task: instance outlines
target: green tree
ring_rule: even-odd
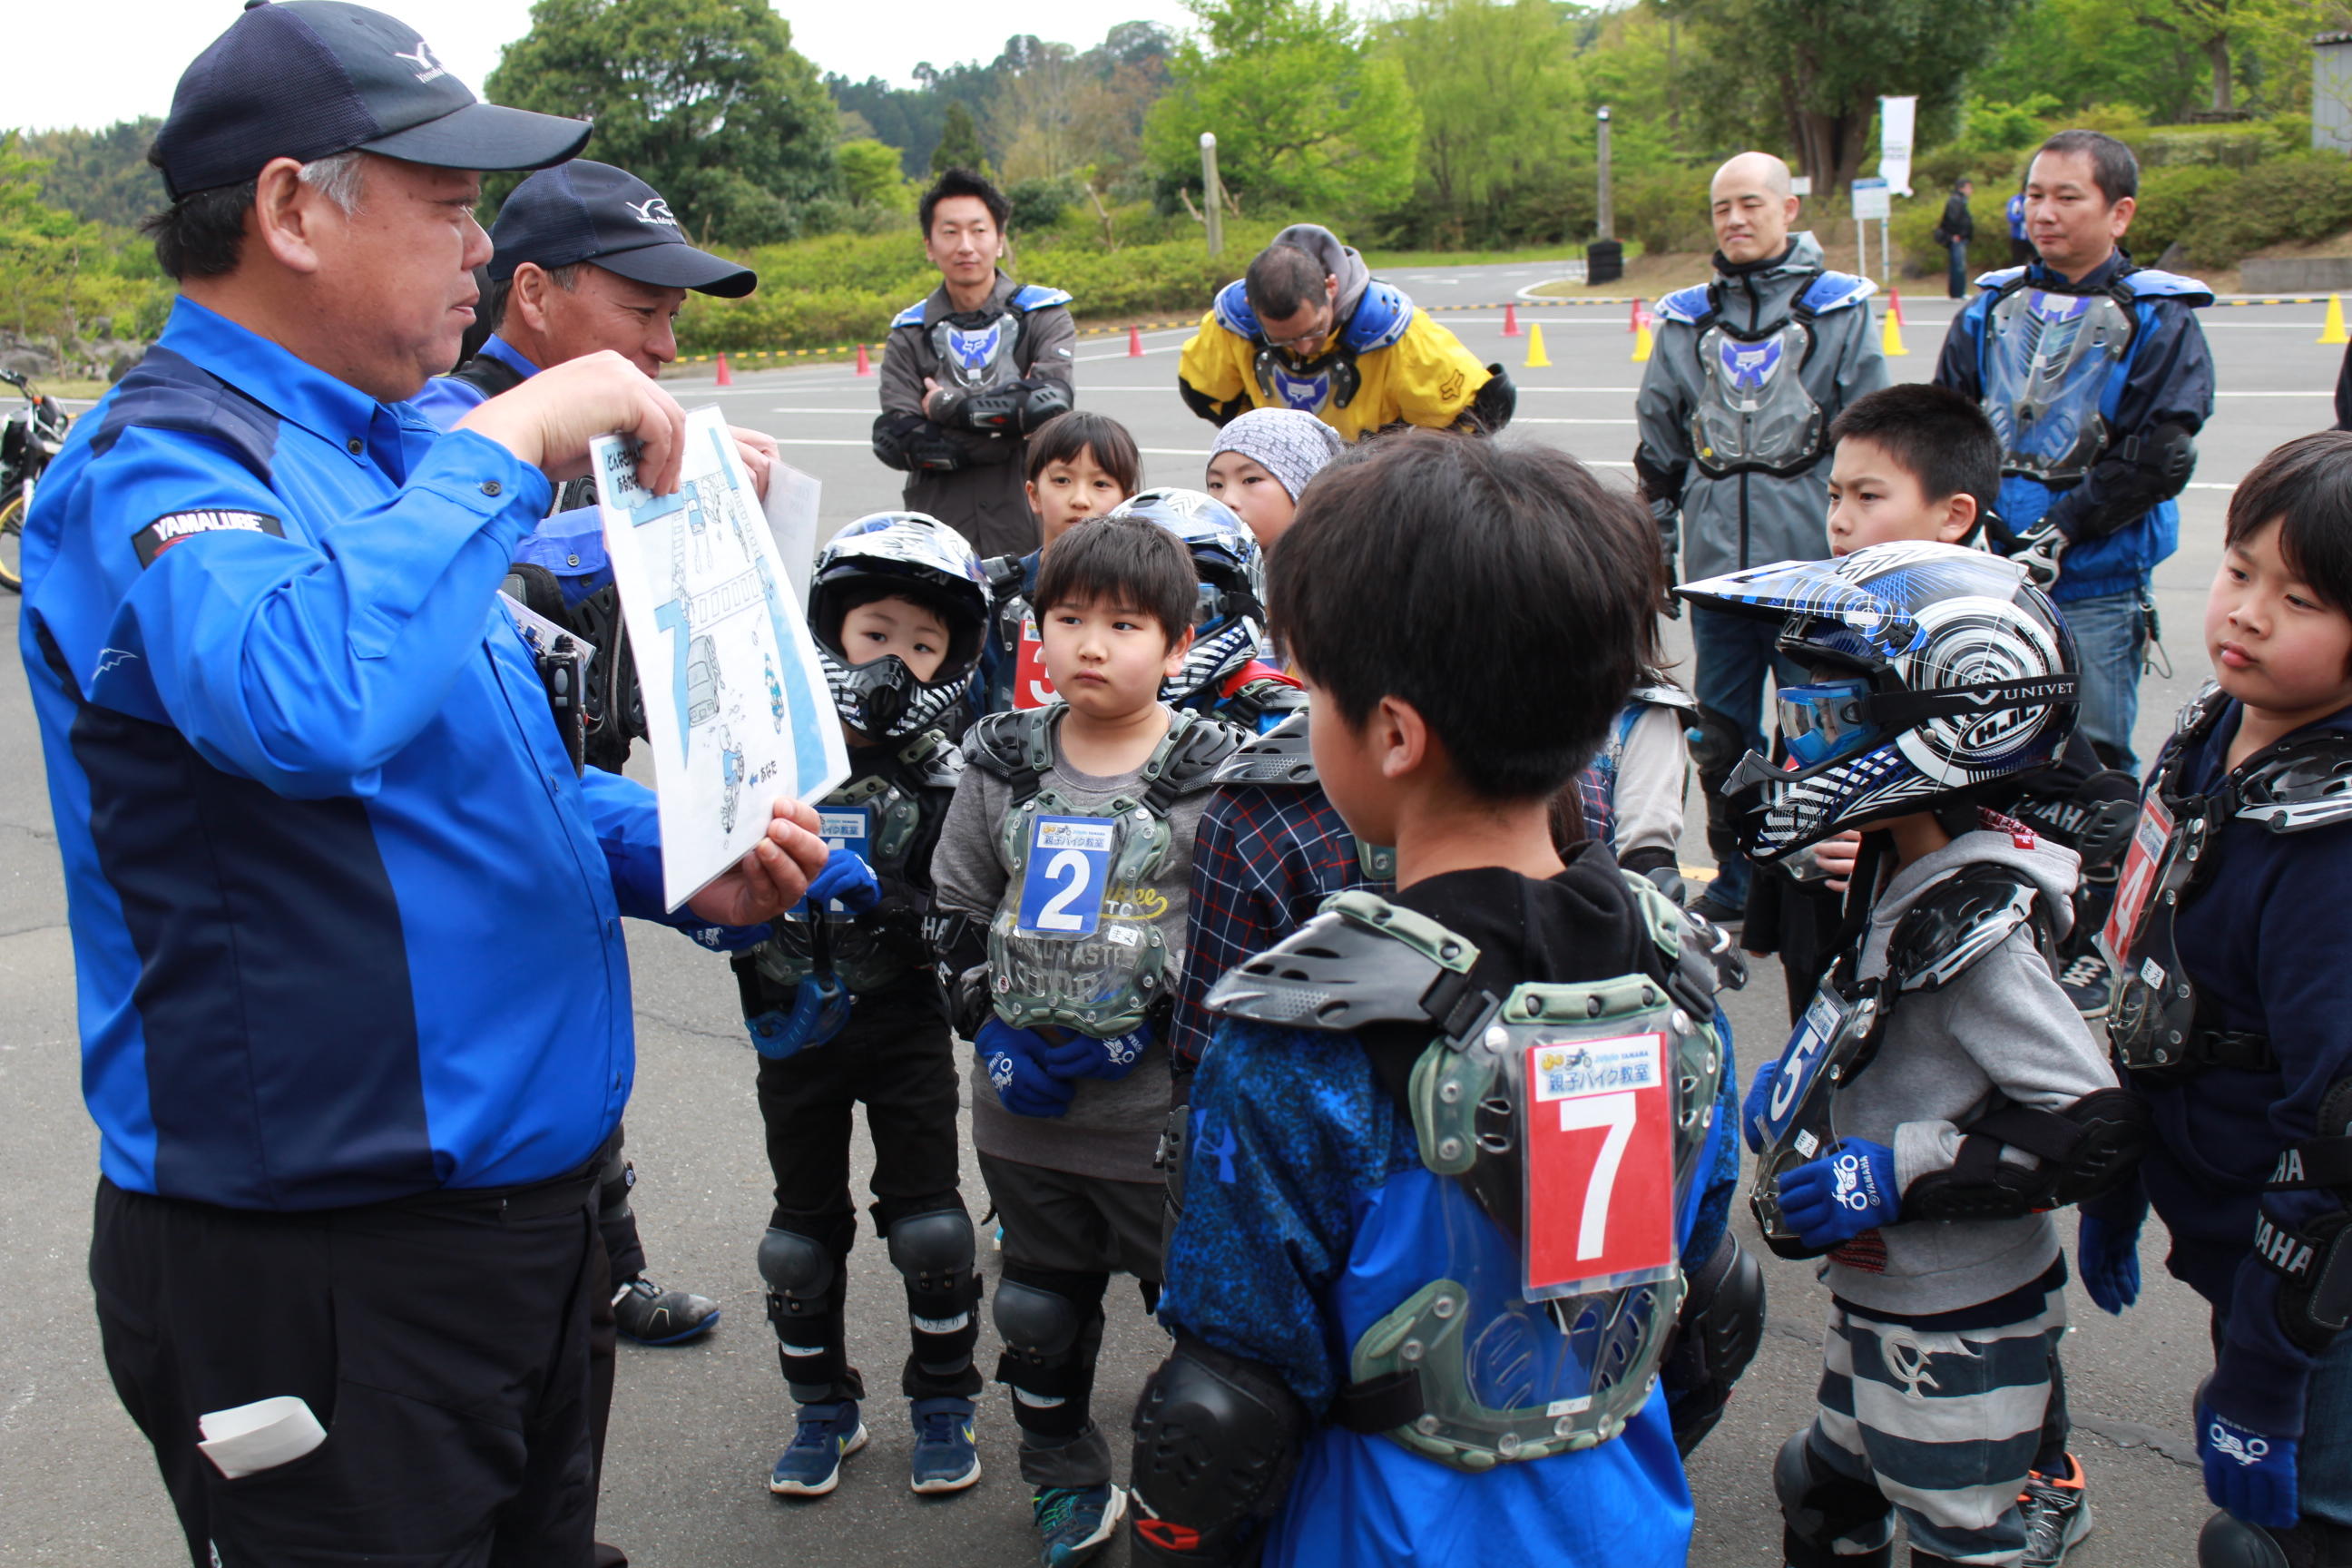
[[[536,0],[530,33],[507,47],[485,86],[488,97],[518,107],[596,121],[589,154],[635,174],[661,190],[690,236],[706,242],[745,246],[791,237],[798,230],[802,206],[835,190],[835,108],[813,66],[791,47],[790,27],[764,0]]]
[[[935,176],[952,167],[985,175],[992,173],[981,142],[978,123],[969,105],[961,99],[949,101],[942,124],[940,138],[930,156],[929,170]]]
[[[898,212],[907,211],[911,205],[897,150],[871,138],[842,142],[835,151],[844,198],[855,208]]]
[[[1780,130],[1818,191],[1844,190],[1874,151],[1869,135],[1882,94],[1916,94],[1924,124],[1951,115],[1971,71],[1989,58],[2024,0],[1678,0],[1666,13],[1693,25],[1717,62],[1738,62],[1740,75],[1764,85]]]
[[[18,132],[0,132],[0,322],[20,338],[69,342],[108,331],[125,337],[139,335],[158,324],[169,290],[144,246],[41,200],[46,161],[26,156]]]
[[[2201,111],[2228,113],[2251,109],[2273,112],[2307,108],[2311,79],[2307,40],[2312,34],[2341,27],[2348,20],[2340,0],[2038,0],[2014,26],[1976,85],[1988,98],[2020,102],[2045,94],[2068,111],[2105,103],[2130,104],[2157,122],[2178,121]]]
[[[24,153],[48,163],[41,181],[42,200],[88,220],[126,229],[167,205],[160,174],[145,159],[161,121],[149,117],[121,122],[96,132],[75,129],[26,133],[23,139]]]
[[[1181,45],[1171,66],[1171,89],[1153,108],[1146,123],[1145,148],[1160,180],[1174,186],[1197,184],[1200,133],[1216,133],[1221,179],[1246,208],[1288,207],[1336,215],[1377,212],[1403,201],[1412,189],[1422,126],[1402,62],[1389,51],[1373,49],[1341,0],[1187,0],[1202,29]]]
[[[1421,118],[1420,178],[1412,207],[1426,218],[1424,236],[1458,246],[1523,230],[1509,210],[1538,190],[1557,207],[1561,176],[1580,177],[1588,193],[1578,208],[1590,222],[1593,136],[1575,64],[1575,19],[1547,0],[1436,0],[1420,11],[1404,15],[1391,25],[1387,42],[1412,88]]]

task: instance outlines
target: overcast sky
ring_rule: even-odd
[[[97,128],[144,114],[164,114],[180,71],[241,11],[243,0],[7,0],[9,83],[0,104],[0,126],[47,129],[71,125]],[[775,7],[792,25],[794,46],[819,67],[859,80],[878,75],[905,85],[915,64],[993,59],[1007,36],[1021,32],[1089,47],[1118,21],[1142,19],[1182,28],[1192,18],[1177,0],[1026,0],[1011,6],[961,0],[885,0],[872,6],[805,0],[775,0]],[[381,6],[417,27],[441,60],[478,91],[505,45],[529,30],[530,0],[386,0]]]

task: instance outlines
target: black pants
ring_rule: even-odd
[[[854,1247],[857,1226],[849,1177],[856,1110],[861,1103],[875,1153],[870,1213],[878,1237],[905,1217],[966,1208],[959,1189],[957,1117],[961,1102],[954,1041],[920,975],[905,987],[858,996],[849,1023],[835,1039],[782,1060],[761,1060],[756,1089],[775,1186],[772,1226],[814,1239],[835,1256],[829,1310],[803,1325],[820,1338],[837,1397],[865,1398],[862,1376],[845,1361],[845,1259]],[[909,1398],[971,1397],[982,1384],[971,1366],[949,1377],[927,1374],[912,1348],[902,1373],[902,1390]],[[812,1366],[797,1366],[791,1375],[798,1383],[816,1377]],[[909,1299],[910,1317],[925,1317]]]
[[[623,1153],[625,1128],[617,1128],[599,1173],[597,1224],[608,1260],[610,1277],[614,1285],[638,1278],[646,1268],[646,1259],[630,1198],[635,1181],[633,1163]]]
[[[100,1181],[89,1260],[105,1359],[121,1399],[152,1446],[198,1568],[338,1568],[361,1560],[392,1568],[587,1568],[596,1510],[590,1435],[589,1318],[603,1260],[591,1211],[593,1170],[562,1182],[501,1194],[439,1194],[412,1204],[292,1214],[239,1211],[126,1192]],[[305,1400],[329,1435],[320,1446],[294,1461],[230,1481],[197,1449],[199,1415],[289,1394]]]

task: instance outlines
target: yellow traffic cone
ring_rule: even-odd
[[[1886,358],[1906,357],[1909,352],[1903,341],[1899,314],[1896,310],[1890,310],[1884,313],[1882,338],[1882,355]]]
[[[1635,324],[1635,341],[1631,357],[1632,363],[1640,363],[1648,362],[1652,358],[1653,347],[1652,317],[1648,311],[1643,311],[1637,315]]]
[[[2340,296],[2331,294],[2322,332],[2315,342],[2324,345],[2339,345],[2352,342],[2352,336],[2347,336],[2346,321]]]
[[[1528,353],[1524,363],[1525,368],[1548,368],[1551,365],[1544,348],[1543,337],[1539,324],[1530,324],[1528,328]]]

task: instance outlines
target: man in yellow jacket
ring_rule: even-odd
[[[1508,422],[1517,393],[1500,364],[1483,365],[1458,340],[1392,285],[1372,279],[1360,255],[1322,226],[1302,224],[1285,228],[1250,265],[1244,278],[1224,287],[1180,356],[1180,392],[1194,412],[1219,426],[1253,407],[1292,408],[1315,415],[1351,442],[1399,423],[1489,434]]]

